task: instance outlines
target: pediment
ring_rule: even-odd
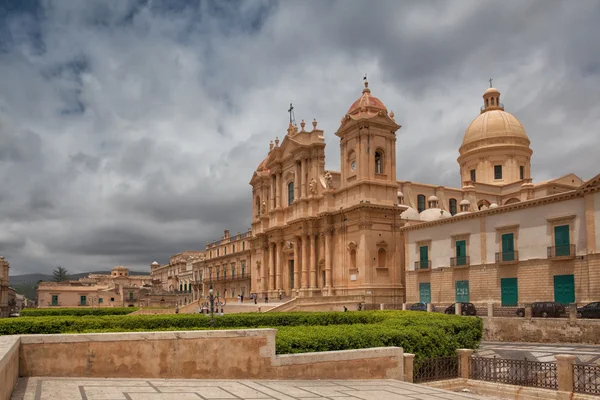
[[[590,179],[580,186],[577,190],[577,192],[581,192],[594,191],[600,189],[600,174],[599,174],[594,177]]]

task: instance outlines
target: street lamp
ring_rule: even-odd
[[[198,301],[199,306],[201,307],[201,311],[206,310],[207,317],[210,310],[211,321],[209,326],[214,327],[214,318],[215,304],[217,308],[217,312],[219,315],[219,306],[220,308],[220,315],[223,315],[223,309],[226,304],[226,298],[222,298],[218,296],[214,296],[212,284],[212,279],[210,280],[209,295],[205,298],[200,298]]]

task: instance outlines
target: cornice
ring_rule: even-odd
[[[403,227],[400,231],[412,231],[455,222],[489,216],[543,205],[568,200],[575,198],[582,197],[583,193],[579,193],[575,190],[570,191],[543,197],[536,199],[528,200],[508,205],[499,206],[496,208],[478,211],[463,215],[455,216],[445,219],[416,224]]]

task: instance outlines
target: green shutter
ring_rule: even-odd
[[[58,295],[52,295],[52,301],[51,305],[55,306],[58,305]]]
[[[86,296],[80,296],[80,305],[86,305]]]
[[[501,302],[502,306],[518,306],[518,278],[501,278]]]
[[[421,283],[419,284],[420,302],[425,303],[431,303],[431,294],[430,283]]]
[[[469,282],[470,281],[467,280],[463,281],[456,281],[456,302],[464,303],[468,303],[469,301]]]
[[[462,265],[466,265],[466,241],[464,240],[460,240],[455,242],[456,250],[456,265],[458,266]]]
[[[421,246],[419,250],[420,250],[420,268],[428,268],[429,265],[428,260],[428,246]]]
[[[555,256],[570,256],[570,238],[569,225],[562,225],[554,227],[555,245]]]
[[[554,277],[554,296],[555,302],[562,304],[567,304],[574,303],[575,301],[574,275],[558,275]]]
[[[515,257],[514,252],[514,233],[507,233],[502,235],[502,261],[514,261]]]

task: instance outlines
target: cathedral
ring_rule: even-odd
[[[558,299],[562,302],[588,300],[600,295],[600,260],[596,251],[600,243],[600,181],[598,176],[585,182],[573,174],[538,183],[533,183],[531,165],[531,143],[523,126],[516,117],[505,111],[498,89],[491,87],[484,92],[479,115],[467,127],[458,154],[461,184],[456,188],[396,180],[396,139],[402,125],[365,83],[361,94],[345,113],[335,134],[339,139],[340,171],[326,169],[324,133],[315,119],[309,128],[303,120],[298,127],[291,123],[284,138],[271,141],[268,153],[252,174],[252,226],[250,231],[231,236],[227,230],[224,237],[207,245],[203,258],[189,266],[189,287],[193,288],[194,298],[206,295],[209,282],[224,296],[256,294],[260,298],[269,297],[302,298],[356,296],[366,303],[398,305],[403,302],[452,303],[456,301],[490,302],[515,305],[523,302]]]

